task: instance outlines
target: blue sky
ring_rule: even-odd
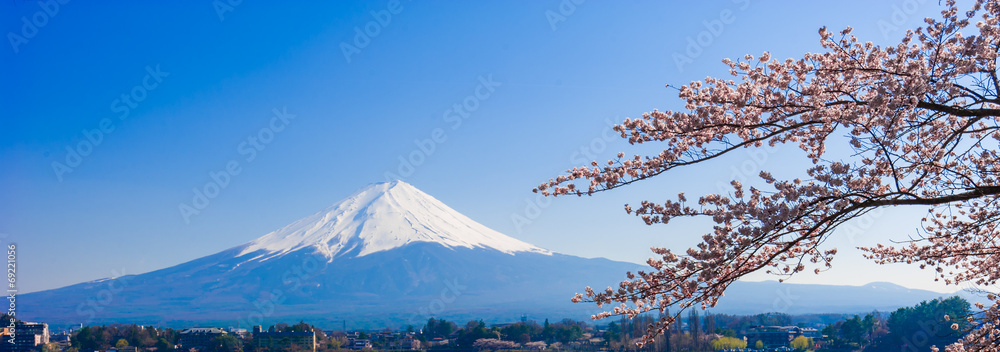
[[[392,173],[491,228],[545,248],[574,255],[644,262],[652,245],[683,248],[693,245],[711,225],[698,219],[648,227],[622,210],[623,204],[710,192],[730,179],[761,168],[790,176],[803,169],[801,154],[789,147],[752,155],[744,153],[591,198],[536,199],[532,187],[592,157],[602,161],[631,146],[608,133],[609,124],[653,110],[682,108],[674,90],[664,87],[726,73],[720,59],[770,51],[779,59],[819,50],[817,30],[823,25],[838,30],[850,24],[861,38],[885,45],[940,10],[935,1],[758,2],[750,1],[620,3],[587,1],[390,2],[386,1],[300,3],[220,0],[213,3],[0,1],[0,18],[7,41],[0,45],[0,104],[5,112],[0,133],[0,241],[18,243],[21,292],[43,290],[124,273],[135,274],[170,266],[239,245],[312,213]],[[842,250],[835,269],[818,276],[802,275],[792,281],[855,284],[886,280],[910,287],[952,292],[955,288],[932,283],[933,274],[902,266],[880,267],[865,263],[848,248],[912,235],[919,212],[890,209],[830,242]],[[195,190],[212,191],[212,183],[219,191],[205,204],[194,205]]]

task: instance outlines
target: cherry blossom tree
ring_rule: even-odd
[[[660,143],[665,147],[659,154],[626,156],[623,152],[605,164],[594,161],[538,186],[534,191],[549,195],[592,195],[704,162],[744,149],[787,144],[799,147],[808,161],[802,179],[779,179],[762,170],[757,187],[733,181],[730,194],[707,194],[692,202],[681,192],[676,200],[644,201],[638,207],[624,206],[647,224],[665,223],[680,217],[710,217],[716,224],[697,247],[680,254],[665,248],[651,248],[657,256],[646,261],[652,270],[632,273],[617,287],[599,291],[588,288],[572,300],[614,306],[594,319],[620,315],[633,316],[654,310],[713,307],[729,285],[749,273],[761,271],[785,277],[830,267],[837,250],[823,245],[839,226],[881,207],[923,207],[929,211],[912,240],[896,245],[861,248],[875,263],[912,263],[937,271],[936,278],[950,284],[994,285],[1000,278],[1000,180],[1000,157],[997,152],[1000,139],[997,58],[1000,47],[1000,2],[981,0],[962,14],[953,0],[947,2],[940,18],[927,18],[925,26],[908,31],[897,45],[885,47],[857,40],[850,27],[838,33],[819,29],[822,53],[808,53],[797,59],[777,60],[766,52],[756,58],[748,54],[741,60],[723,60],[732,77],[710,78],[679,87],[679,97],[686,102],[684,111],[653,111],[613,127],[632,144]],[[994,295],[973,329],[948,351],[997,350],[1000,342],[999,300]],[[647,343],[674,323],[675,314],[649,325],[642,343]],[[837,158],[825,153],[828,145],[854,152],[849,157]]]
[[[519,348],[521,345],[512,341],[508,341],[491,338],[480,338],[473,343],[473,347],[477,350],[491,350],[514,349]]]

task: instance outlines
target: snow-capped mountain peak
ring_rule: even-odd
[[[463,247],[492,249],[506,253],[527,252],[547,254],[551,252],[505,235],[480,224],[452,209],[438,200],[403,181],[388,182],[372,184],[323,210],[263,236],[242,246],[239,256],[264,250],[256,258],[265,260],[291,252],[310,248],[330,259],[343,256],[362,256],[420,242],[434,242],[449,248]]]

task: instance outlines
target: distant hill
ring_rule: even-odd
[[[955,295],[925,290],[911,289],[887,282],[875,282],[860,286],[780,283],[776,281],[748,282],[739,281],[731,285],[713,312],[732,314],[754,314],[764,312],[780,312],[788,314],[859,313],[876,311],[889,312],[901,307],[914,305],[922,301]]]

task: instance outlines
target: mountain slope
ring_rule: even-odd
[[[482,319],[491,322],[516,320],[523,313],[535,319],[586,318],[600,310],[592,304],[572,304],[569,299],[588,285],[597,288],[617,285],[626,272],[642,268],[638,264],[583,258],[550,252],[484,227],[405,182],[373,184],[327,208],[242,245],[178,265],[143,274],[95,281],[19,296],[19,314],[24,319],[65,325],[120,322],[180,327],[196,325],[245,326],[304,319],[322,326],[337,326],[347,319],[353,328],[420,325],[432,316],[457,320]],[[836,286],[741,282],[733,285],[715,311],[722,313],[756,313],[774,311],[790,313],[853,313],[910,305],[939,295],[928,291],[905,295],[884,284],[863,288]]]
[[[482,314],[513,319],[524,313],[555,318],[590,316],[596,307],[570,304],[569,298],[588,284],[615,284],[625,271],[638,269],[639,265],[557,254],[496,232],[472,220],[408,184],[399,181],[371,185],[325,209],[247,243],[185,263],[144,274],[94,281],[22,296],[25,318],[61,324],[119,322],[177,325],[211,321],[227,326],[312,316],[332,320],[350,319],[363,326],[417,324],[432,316],[465,316],[479,319]]]

